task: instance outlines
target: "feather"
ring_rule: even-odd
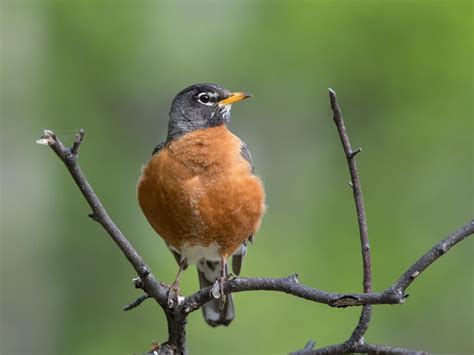
[[[210,326],[215,327],[221,325],[229,325],[234,318],[235,313],[234,310],[234,302],[231,294],[227,295],[225,304],[222,306],[222,299],[213,299],[202,306],[204,319]],[[197,265],[199,280],[201,289],[212,286],[221,273],[221,269],[222,267],[221,262],[213,261],[208,261],[202,258]]]

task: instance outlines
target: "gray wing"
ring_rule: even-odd
[[[247,251],[246,242],[244,242],[238,250],[233,254],[232,259],[232,270],[235,275],[239,277],[241,270],[243,262],[245,256]]]
[[[247,247],[246,246],[247,242],[244,242],[238,250],[233,254],[232,259],[232,269],[234,274],[238,276],[240,273],[242,267],[243,261],[247,251]],[[241,152],[241,156],[250,164],[251,168],[251,173],[254,174],[254,166],[251,154],[246,143],[242,140]],[[248,239],[249,243],[253,243],[253,237],[251,234]]]
[[[163,143],[158,144],[154,149],[152,153],[152,155],[156,154],[157,153],[165,146],[166,142],[161,142]]]
[[[241,152],[241,156],[250,164],[252,175],[254,172],[254,167],[252,159],[251,154],[246,143],[242,141]]]
[[[182,257],[180,253],[173,249],[168,245],[167,245],[169,250],[170,250],[174,257],[179,266],[180,265],[182,261]],[[166,142],[162,142],[155,147],[152,153],[152,155],[156,154],[165,146]],[[186,262],[185,260],[185,265],[183,266],[183,270],[185,270],[188,266],[187,260]]]

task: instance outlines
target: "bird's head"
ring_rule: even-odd
[[[216,84],[205,83],[190,86],[179,92],[173,100],[171,105],[170,116],[168,131],[168,141],[175,139],[186,133],[201,129],[218,126],[222,124],[228,124],[230,121],[230,113],[232,104],[252,96],[250,94],[242,92],[232,92]]]

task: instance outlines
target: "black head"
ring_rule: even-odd
[[[231,92],[216,84],[205,83],[190,86],[178,93],[172,102],[171,107],[167,142],[175,139],[186,133],[201,129],[218,126],[222,124],[228,124],[230,121],[230,113],[232,104],[252,96],[250,94],[239,92]]]

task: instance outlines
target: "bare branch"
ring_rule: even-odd
[[[363,196],[359,177],[355,157],[361,151],[361,147],[353,151],[344,123],[342,112],[338,104],[336,93],[331,89],[329,89],[330,102],[333,113],[333,119],[337,127],[349,168],[351,179],[351,187],[353,188],[353,192],[356,205],[362,252],[363,256],[364,278],[363,280],[364,292],[371,292],[371,263],[370,246],[368,236],[368,231]]]
[[[474,233],[474,220],[472,220],[439,242],[429,250],[417,261],[391,286],[381,293],[376,292],[364,293],[333,293],[309,287],[298,282],[298,277],[296,274],[283,278],[234,278],[229,280],[224,283],[225,294],[249,291],[273,291],[286,293],[301,298],[333,307],[346,307],[366,305],[387,304],[402,304],[405,300],[405,291],[414,279],[412,275],[416,274],[418,276],[427,268],[455,245]],[[181,305],[187,314],[198,309],[205,303],[212,299],[210,292],[212,287],[208,287],[200,290],[186,298]]]
[[[272,291],[285,293],[308,300],[328,305],[332,307],[342,307],[357,306],[369,304],[400,304],[404,299],[388,289],[385,293],[352,293],[346,294],[332,293],[312,288],[298,283],[296,275],[291,275],[285,278],[234,278],[224,283],[224,290],[226,294],[250,291]],[[212,287],[207,287],[196,292],[185,299],[183,306],[188,313],[197,310],[204,304],[212,299],[211,292]]]
[[[52,131],[45,130],[40,140],[42,142],[46,142],[63,162],[66,166],[70,173],[92,210],[92,218],[101,224],[132,265],[143,282],[144,290],[162,306],[166,305],[167,293],[167,288],[155,280],[148,267],[130,243],[112,220],[103,206],[84,175],[77,161],[77,152],[84,136],[82,129],[75,137],[74,145],[71,149],[64,146],[62,142],[58,139]]]
[[[362,149],[360,148],[353,150],[348,136],[346,130],[341,110],[337,100],[336,92],[329,88],[329,93],[331,108],[333,112],[333,119],[336,125],[341,140],[351,176],[351,186],[353,190],[357,213],[363,263],[363,288],[364,292],[368,293],[372,291],[371,260],[370,246],[369,242],[367,222],[364,203],[362,190],[355,157]],[[370,305],[364,305],[359,321],[351,336],[347,342],[354,344],[359,342],[367,330],[370,322],[372,309]]]
[[[305,355],[328,354],[353,353],[387,354],[415,354],[419,355],[423,354],[427,354],[426,352],[411,350],[403,348],[397,347],[392,347],[384,345],[368,344],[363,343],[355,344],[350,346],[345,343],[343,344],[333,345],[318,349],[306,349],[306,347],[303,349],[292,353],[292,355]]]
[[[404,295],[405,291],[416,278],[427,268],[434,262],[448,251],[455,245],[474,233],[474,220],[472,220],[449,235],[434,246],[415,262],[399,279],[390,289],[394,291],[400,295]]]

